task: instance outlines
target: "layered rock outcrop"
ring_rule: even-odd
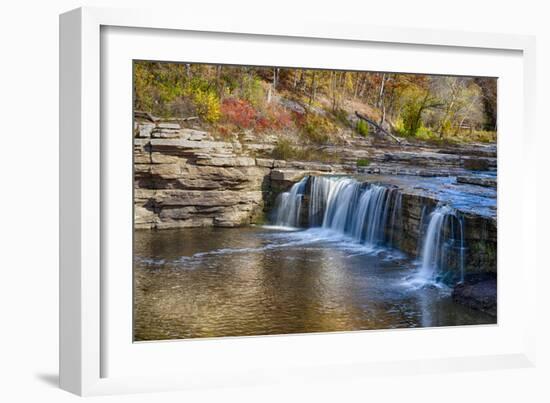
[[[138,122],[135,127],[134,150],[134,182],[135,186],[134,201],[134,222],[136,228],[164,228],[208,226],[231,227],[260,222],[264,220],[264,211],[271,207],[277,194],[287,189],[297,180],[306,175],[333,171],[332,167],[325,164],[302,162],[289,163],[285,161],[266,158],[254,158],[245,154],[240,142],[216,141],[204,131],[185,128],[173,123]]]
[[[350,144],[339,146],[328,146],[324,148],[327,153],[342,157],[342,169],[348,171],[356,171],[364,173],[433,176],[442,176],[460,173],[464,170],[495,170],[497,166],[497,158],[496,145],[487,144],[442,146],[410,143],[404,140],[398,145],[394,143],[375,143],[370,139],[356,139]],[[368,161],[369,165],[357,168],[357,162],[361,160]]]
[[[250,223],[257,216],[261,215],[263,210],[263,180],[269,173],[269,169],[257,166],[254,159],[238,155],[239,147],[231,142],[213,141],[207,133],[198,130],[182,129],[176,124],[162,124],[142,123],[137,126],[134,143],[135,217],[135,228],[158,228],[212,226],[232,226]]]
[[[150,122],[144,121],[136,123],[134,143],[135,228],[167,228],[208,226],[231,227],[264,222],[266,213],[272,210],[278,194],[287,190],[306,175],[344,174],[362,171],[344,158],[342,163],[333,165],[312,162],[275,160],[270,158],[251,157],[251,149],[257,150],[268,147],[262,144],[254,145],[251,139],[244,139],[243,144],[238,141],[216,141],[207,133],[198,129],[182,128],[176,123]],[[465,149],[469,156],[454,155],[451,150],[431,149],[416,160],[419,165],[411,165],[412,152],[408,151],[394,150],[390,147],[384,150],[352,148],[342,154],[347,158],[356,158],[368,155],[388,170],[394,169],[406,170],[408,174],[418,174],[417,170],[428,175],[431,169],[439,164],[441,173],[441,167],[460,166],[469,159],[480,158],[489,161],[490,166],[497,163],[492,147]],[[496,218],[463,212],[464,228],[464,239],[467,246],[465,266],[469,272],[496,270],[496,249],[497,233]],[[424,215],[433,209],[439,201],[427,195],[402,190],[402,231],[399,248],[411,255],[415,255],[426,224]],[[481,186],[495,186],[495,179],[462,176],[456,181]],[[377,169],[374,162],[368,169]],[[398,165],[391,165],[396,161],[401,161]]]

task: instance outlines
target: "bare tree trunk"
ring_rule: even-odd
[[[356,111],[355,110],[355,115],[359,118],[366,121],[367,122],[374,126],[378,131],[383,133],[393,139],[399,144],[401,143],[401,140],[393,135],[387,131],[382,127],[375,122],[369,119],[365,116]]]
[[[438,132],[440,139],[443,139],[443,126],[447,120],[448,119],[450,119],[451,115],[452,109],[458,96],[458,83],[459,82],[455,81],[451,84],[451,96],[450,101],[447,106],[445,110],[445,113],[442,120],[439,122],[438,129],[437,133]]]
[[[381,107],[383,100],[384,94],[384,90],[386,78],[386,74],[384,73],[383,72],[382,77],[379,92],[378,96],[377,105],[378,108],[382,108]]]
[[[317,72],[313,71],[312,76],[312,81],[310,95],[309,101],[309,105],[311,106],[315,99],[316,91],[316,73]]]
[[[279,68],[274,68],[273,71],[273,89],[276,89],[277,87],[279,76]]]
[[[421,123],[422,115],[423,111],[427,108],[429,95],[429,91],[426,91],[426,93],[419,108],[414,120],[413,127],[415,131],[414,135],[415,135],[422,122]]]
[[[341,76],[341,84],[342,94],[342,99],[346,100],[346,93],[347,95],[346,86],[347,72],[343,72]]]
[[[298,87],[301,91],[302,90],[305,88],[304,81],[305,83],[304,70],[300,70],[300,77],[298,83]]]
[[[223,66],[221,65],[217,65],[216,70],[216,90],[220,99],[221,100],[223,96],[223,86],[221,82],[221,75]]]
[[[355,79],[355,85],[353,91],[353,98],[356,99],[357,99],[357,95],[359,92],[359,86],[361,82],[361,77],[360,73],[357,73],[357,77]]]
[[[378,96],[377,106],[382,109],[382,114],[380,122],[381,127],[385,121],[386,117],[385,96],[384,91],[385,89],[386,75],[387,74],[383,73]]]
[[[333,111],[335,110],[336,96],[336,76],[335,78],[336,72],[332,71],[331,70],[330,78],[331,98],[331,107]]]
[[[439,123],[437,132],[438,132],[440,139],[444,138],[443,137],[443,126],[449,117],[450,113],[451,110],[454,105],[454,95],[453,97],[447,108],[443,117]]]
[[[359,98],[361,99],[363,98],[366,86],[367,78],[367,74],[364,74],[363,77],[361,84],[361,88],[359,92]]]
[[[455,135],[457,135],[459,132],[471,109],[473,107],[474,101],[472,101],[468,106],[468,107],[465,112],[463,117],[460,122],[455,131]],[[470,133],[471,135],[473,125],[470,125]]]
[[[271,84],[268,88],[267,98],[267,102],[268,104],[271,103],[272,91],[272,86]]]

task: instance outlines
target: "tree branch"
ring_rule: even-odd
[[[385,130],[379,125],[365,116],[356,111],[355,110],[355,115],[359,118],[365,121],[374,126],[377,130],[382,132],[393,139],[399,144],[401,143],[401,140]]]

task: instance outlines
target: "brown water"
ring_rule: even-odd
[[[414,260],[389,249],[372,250],[331,233],[318,229],[291,232],[259,227],[233,229],[206,228],[154,231],[135,231],[134,301],[134,337],[136,341],[210,337],[279,334],[482,324],[495,323],[495,318],[453,302],[447,289],[419,287],[413,281],[418,265]]]

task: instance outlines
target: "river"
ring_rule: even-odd
[[[419,285],[415,278],[420,269],[420,262],[386,246],[370,246],[355,242],[343,234],[324,228],[312,228],[293,231],[275,227],[252,226],[239,228],[192,228],[156,231],[152,230],[136,231],[134,245],[134,337],[136,341],[233,336],[262,335],[440,326],[494,324],[496,318],[453,302],[448,287]]]

